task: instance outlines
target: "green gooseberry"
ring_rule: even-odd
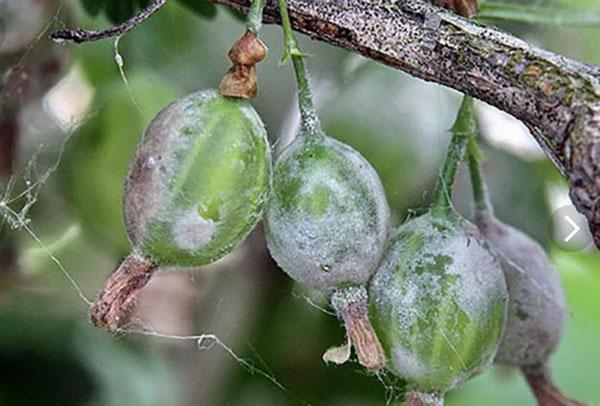
[[[125,187],[124,208],[126,228],[133,247],[132,253],[112,276],[91,311],[94,324],[115,330],[131,306],[138,291],[146,284],[155,268],[159,266],[193,267],[211,263],[231,252],[252,230],[261,217],[267,201],[271,180],[271,154],[264,126],[256,112],[248,101],[220,96],[217,90],[204,90],[186,96],[174,102],[158,113],[149,125],[133,159]]]

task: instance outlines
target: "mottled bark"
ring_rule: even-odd
[[[481,25],[419,0],[289,0],[288,4],[294,28],[316,39],[351,50],[369,58],[399,69],[419,78],[445,85],[484,101],[505,111],[523,121],[542,148],[556,166],[570,181],[572,199],[576,207],[588,218],[596,244],[600,248],[600,68],[579,63],[535,47],[498,29]],[[244,11],[248,9],[251,0],[212,0]],[[265,9],[265,22],[279,23],[279,16],[273,1]]]

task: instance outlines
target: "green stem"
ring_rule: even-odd
[[[475,204],[476,216],[487,215],[493,215],[493,208],[490,201],[485,182],[482,176],[480,165],[481,154],[479,150],[476,134],[474,134],[469,138],[468,149],[468,163]]]
[[[450,143],[443,168],[440,174],[434,195],[431,210],[432,214],[439,217],[448,218],[452,218],[454,214],[453,208],[451,200],[454,181],[460,163],[464,156],[467,143],[470,136],[475,133],[476,125],[474,115],[474,108],[473,99],[469,96],[464,96],[463,101],[457,115],[457,117],[451,129],[453,135]]]
[[[291,58],[294,67],[298,89],[298,95],[302,129],[302,134],[314,136],[321,136],[324,134],[322,128],[314,103],[310,88],[307,71],[303,59],[306,55],[302,54],[293,32],[285,0],[278,0],[285,42],[282,62],[286,62]]]
[[[257,36],[262,26],[263,12],[266,2],[265,0],[253,0],[251,6],[247,15],[247,20],[246,24],[248,29]]]

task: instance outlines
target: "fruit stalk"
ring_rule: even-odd
[[[263,10],[265,6],[265,0],[253,0],[251,6],[247,15],[247,19],[246,23],[248,30],[257,35],[262,27],[262,22]]]
[[[148,283],[156,267],[150,260],[136,253],[132,253],[124,259],[124,260],[106,283],[96,301],[92,306],[90,312],[91,321],[95,327],[104,328],[112,332],[116,331],[127,319],[136,302],[140,292]]]
[[[482,177],[480,167],[480,152],[477,143],[477,135],[475,131],[469,135],[468,146],[468,158],[467,158],[473,192],[474,202],[475,200],[476,219],[482,219],[493,214],[493,208],[491,204],[487,190],[487,187]]]
[[[546,364],[540,364],[522,368],[522,372],[528,383],[540,406],[581,406],[586,405],[586,403],[570,399],[564,396],[559,388],[553,381],[550,370]]]
[[[453,217],[453,209],[451,199],[454,181],[460,163],[464,156],[469,134],[473,134],[475,127],[475,121],[473,117],[473,99],[469,96],[464,96],[455,122],[451,129],[453,135],[450,143],[443,168],[440,174],[433,198],[431,209],[432,215],[449,219]]]
[[[315,107],[308,78],[308,74],[303,59],[306,55],[302,53],[295,38],[291,24],[287,7],[285,0],[278,0],[285,42],[282,62],[285,63],[291,58],[294,68],[298,89],[298,99],[301,117],[301,133],[312,136],[318,136],[322,137],[324,133]]]
[[[374,331],[368,316],[367,293],[365,286],[358,287],[354,286],[336,290],[331,298],[332,306],[339,317],[343,320],[347,334],[351,344],[355,349],[360,364],[371,370],[377,370],[383,368],[386,363],[386,357],[380,341]]]

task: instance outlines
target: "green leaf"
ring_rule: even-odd
[[[480,12],[476,19],[483,20],[507,20],[521,23],[570,26],[600,26],[600,10],[579,10],[577,11],[565,9],[551,8],[512,3],[483,2],[480,7]]]
[[[217,9],[216,5],[210,2],[203,0],[178,0],[178,2],[201,16],[209,19],[214,18],[217,14]]]

